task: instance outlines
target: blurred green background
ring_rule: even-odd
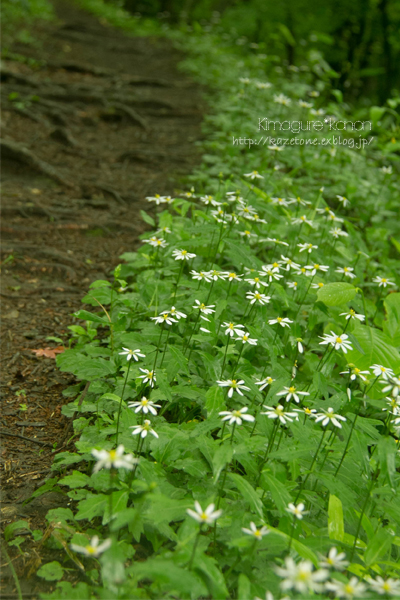
[[[299,68],[317,53],[325,59],[332,69],[336,88],[342,91],[345,101],[361,105],[383,104],[387,98],[399,95],[400,81],[400,0],[187,0],[108,0],[132,13],[156,19],[162,23],[194,25],[207,28],[211,25],[228,38],[251,51],[264,53]],[[39,15],[48,16],[51,11],[49,0],[2,0],[3,26],[7,32],[23,16],[27,21],[31,17]]]

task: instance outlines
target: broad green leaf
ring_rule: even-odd
[[[341,305],[350,302],[354,298],[357,293],[357,288],[346,282],[335,282],[331,283],[328,283],[318,290],[317,295],[318,301],[322,301],[326,305],[332,307]]]
[[[238,600],[249,600],[251,597],[251,585],[250,581],[246,575],[242,573],[239,575],[238,582],[238,589],[237,596]]]
[[[151,503],[144,517],[151,522],[160,523],[164,521],[168,523],[172,521],[180,521],[184,519],[188,508],[193,508],[193,501],[190,499],[179,500],[171,498],[161,494],[155,494],[151,496]]]
[[[237,474],[230,473],[229,478],[235,485],[241,493],[243,498],[250,506],[253,511],[257,513],[260,518],[263,519],[263,507],[262,502],[260,498],[257,493],[248,481],[244,477]]]
[[[85,310],[80,310],[73,314],[77,318],[87,321],[95,322],[103,324],[109,324],[109,321],[105,315],[101,316],[98,315],[87,311]]]
[[[67,486],[71,488],[80,488],[85,486],[89,480],[89,476],[85,474],[78,471],[74,470],[72,475],[67,476],[60,480],[58,484]]]
[[[388,552],[390,548],[392,543],[393,537],[389,532],[381,528],[376,533],[372,539],[369,543],[365,552],[364,559],[367,566],[373,565]]]
[[[396,347],[400,346],[400,293],[391,293],[385,298],[384,303],[387,319],[384,323],[383,327],[385,334],[389,336]]]
[[[6,526],[4,530],[4,536],[7,542],[12,537],[16,530],[17,531],[21,531],[23,530],[30,531],[29,523],[26,521],[22,520],[18,520]]]
[[[59,580],[63,577],[64,571],[63,567],[61,565],[58,561],[54,561],[44,565],[37,571],[37,575],[47,581],[54,581]]]
[[[105,508],[102,523],[104,525],[108,523],[113,515],[116,515],[120,512],[122,512],[126,509],[129,496],[129,492],[125,490],[111,492],[111,504],[109,500]],[[111,508],[112,512],[110,515],[110,509]]]
[[[328,533],[330,538],[339,541],[343,541],[344,532],[344,528],[343,509],[341,500],[336,496],[331,494],[329,498],[328,513]]]
[[[315,567],[319,567],[319,560],[314,552],[303,543],[296,539],[292,539],[292,546],[295,551],[303,558],[309,560],[313,563]],[[289,545],[290,536],[282,531],[274,527],[270,526],[268,528],[274,533],[286,540]]]
[[[189,375],[189,373],[187,365],[187,359],[178,347],[170,344],[168,347],[168,350],[172,356],[178,373],[181,369],[185,372],[185,373]]]
[[[183,567],[178,567],[170,560],[156,558],[152,558],[143,562],[135,561],[131,568],[131,572],[137,580],[147,579],[156,582],[158,587],[162,590],[166,590],[171,597],[172,593],[177,598],[186,597],[191,598],[208,597],[208,590],[199,575]]]
[[[145,222],[153,227],[155,226],[155,222],[153,218],[144,211],[142,210],[140,210],[140,214],[142,218]]]
[[[206,394],[206,400],[205,407],[207,411],[208,416],[214,415],[218,415],[219,412],[226,409],[225,399],[225,395],[220,387],[215,385],[208,390]]]
[[[398,450],[395,439],[391,437],[382,437],[378,443],[378,450],[379,462],[381,470],[382,475],[388,477],[391,487],[394,488],[396,487],[395,477],[396,475],[396,457]]]
[[[228,592],[223,575],[218,567],[216,560],[212,557],[204,555],[199,555],[195,561],[195,568],[202,578],[206,585],[210,593],[212,598],[218,598],[218,600],[227,598]]]
[[[214,483],[218,483],[217,482],[220,476],[222,470],[226,464],[230,462],[232,458],[233,452],[232,446],[229,444],[221,444],[216,451],[212,459],[213,467]]]
[[[86,498],[78,503],[78,511],[75,517],[77,521],[78,520],[88,519],[89,521],[98,516],[102,516],[106,507],[108,504],[108,496],[101,494],[93,494],[89,493]]]
[[[400,353],[392,346],[390,338],[377,329],[362,325],[357,325],[352,333],[357,339],[365,354],[361,354],[358,350],[354,349],[348,352],[346,356],[348,363],[354,363],[359,369],[364,370],[368,369],[372,364],[379,364],[393,369],[396,374],[400,369]]]
[[[266,484],[266,486],[270,492],[273,500],[281,516],[287,514],[286,509],[288,505],[291,501],[291,497],[289,493],[284,484],[271,474],[263,472],[261,479],[261,482]]]

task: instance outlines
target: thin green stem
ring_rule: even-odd
[[[125,378],[121,396],[119,406],[118,414],[117,419],[116,440],[116,444],[118,447],[119,432],[119,428],[120,418],[122,406],[123,398],[128,378],[130,369],[131,363],[133,359],[131,358],[132,359],[128,361],[128,366]]]
[[[325,429],[322,434],[321,439],[317,448],[317,450],[314,456],[308,473],[304,479],[302,483],[295,499],[294,504],[296,504],[304,488],[307,481],[313,470],[313,468],[315,464],[324,439],[326,433],[326,429]]]

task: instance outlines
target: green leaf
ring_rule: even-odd
[[[247,576],[242,573],[239,575],[238,582],[238,591],[237,596],[238,600],[248,600],[252,597],[251,594],[251,585],[250,581]]]
[[[381,469],[382,474],[388,477],[391,487],[394,489],[396,486],[395,478],[396,474],[396,455],[398,450],[395,439],[391,437],[381,437],[378,443],[378,449],[379,461]]]
[[[187,359],[178,347],[170,344],[168,347],[168,352],[172,355],[174,364],[176,368],[176,372],[183,370],[189,376],[189,372],[187,364]]]
[[[78,520],[88,519],[89,521],[98,516],[102,516],[106,507],[108,504],[108,496],[101,494],[93,494],[89,493],[86,498],[78,503],[78,511],[75,517],[77,521]]]
[[[157,587],[167,591],[170,596],[172,591],[176,591],[175,597],[179,598],[187,597],[191,598],[208,597],[208,592],[207,588],[199,577],[194,573],[185,568],[176,566],[171,560],[157,559],[150,559],[144,562],[134,562],[131,568],[131,572],[139,581],[143,579],[148,579],[157,583]],[[162,594],[157,595],[162,597]]]
[[[318,290],[317,295],[318,301],[322,301],[326,305],[332,307],[341,305],[350,302],[354,298],[357,293],[357,288],[346,282],[335,282],[331,283],[328,283]]]
[[[230,462],[232,458],[233,452],[232,446],[229,444],[224,444],[219,446],[214,455],[212,459],[213,466],[214,484],[218,481],[222,470],[226,464]]]
[[[192,507],[193,503],[191,499],[178,500],[170,498],[162,494],[155,494],[151,496],[151,504],[145,515],[146,519],[157,524],[164,521],[168,523],[172,521],[180,521],[185,518],[187,509]]]
[[[225,400],[225,396],[221,388],[217,385],[210,387],[206,394],[206,398],[205,407],[207,411],[207,416],[209,417],[212,415],[218,415],[218,413],[226,408]]]
[[[7,541],[13,536],[14,532],[23,530],[30,531],[29,523],[26,521],[22,520],[18,520],[6,526],[4,530],[4,536],[6,541]]]
[[[144,211],[142,210],[140,210],[140,214],[143,220],[148,224],[154,227],[155,226],[155,222],[153,218]]]
[[[357,339],[364,353],[363,355],[356,349],[347,352],[347,362],[352,363],[361,370],[365,370],[374,364],[379,364],[393,369],[395,373],[399,371],[400,367],[400,354],[391,344],[391,340],[384,333],[377,329],[362,325],[356,325],[354,329],[353,334]]]
[[[63,576],[64,572],[63,568],[58,561],[54,561],[44,565],[37,571],[37,575],[46,580],[47,581],[53,581],[60,580]]]
[[[109,324],[109,322],[106,316],[101,316],[97,315],[85,310],[80,310],[76,312],[75,311],[74,316],[77,318],[87,321],[95,322],[103,324]]]
[[[291,501],[291,497],[289,493],[284,484],[272,475],[264,472],[262,475],[261,482],[265,484],[267,488],[270,492],[273,500],[281,516],[287,514],[286,509],[288,505]]]
[[[381,558],[388,552],[391,546],[393,540],[393,536],[386,530],[381,528],[376,533],[368,545],[365,553],[364,558],[365,562],[368,567],[375,564]]]
[[[60,480],[58,484],[67,486],[71,488],[78,488],[85,487],[89,479],[89,476],[85,474],[78,471],[74,470],[72,475],[67,476]]]
[[[384,303],[387,319],[383,325],[384,332],[392,339],[393,345],[397,347],[400,346],[400,293],[391,293],[385,298]]]
[[[206,584],[212,598],[225,599],[228,595],[228,591],[226,586],[224,577],[217,565],[216,560],[209,556],[203,555],[197,557],[195,561],[195,569],[200,575]]]
[[[328,515],[328,533],[330,538],[339,541],[343,541],[344,533],[344,528],[343,509],[341,500],[336,496],[331,494],[329,498]]]
[[[263,506],[260,498],[257,493],[248,481],[241,476],[237,474],[230,473],[229,476],[230,479],[235,485],[242,495],[244,500],[247,501],[253,511],[257,513],[262,520],[263,518]]]

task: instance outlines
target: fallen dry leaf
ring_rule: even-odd
[[[46,358],[50,358],[55,359],[57,354],[62,353],[66,350],[65,349],[64,346],[59,346],[54,348],[46,347],[48,348],[32,349],[32,351],[38,356],[45,356]]]

